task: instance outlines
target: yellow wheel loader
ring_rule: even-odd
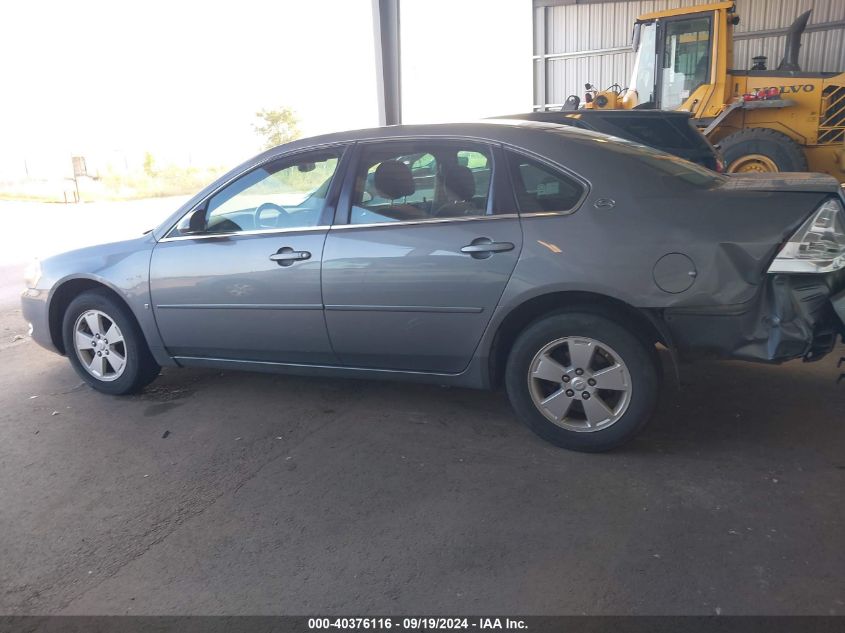
[[[617,86],[598,92],[588,85],[585,108],[598,109],[655,109],[688,111],[711,142],[722,151],[728,172],[810,171],[827,173],[845,182],[845,73],[806,72],[797,65],[800,41],[811,11],[801,15],[788,30],[784,57],[775,69],[768,69],[766,57],[755,57],[753,67],[746,70],[733,68],[733,28],[739,21],[734,2],[721,2],[646,14],[639,17],[634,25],[633,44],[636,55],[631,81],[627,90]]]

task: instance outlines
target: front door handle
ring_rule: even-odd
[[[281,266],[290,266],[297,261],[302,261],[310,259],[311,253],[307,251],[296,251],[290,247],[282,247],[275,253],[270,255],[269,259],[276,262]]]
[[[514,249],[514,244],[509,242],[494,242],[489,238],[483,237],[474,239],[470,244],[461,248],[461,253],[466,253],[477,259],[484,259],[490,257],[493,253],[510,251]]]

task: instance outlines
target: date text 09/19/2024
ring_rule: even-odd
[[[452,629],[463,630],[522,630],[528,627],[524,620],[516,618],[482,617],[478,618],[454,617],[405,617],[401,618],[381,617],[341,617],[339,618],[308,618],[308,630],[327,630],[332,629],[355,630],[388,630],[392,629],[403,630],[448,630]]]

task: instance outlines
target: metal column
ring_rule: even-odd
[[[401,58],[399,0],[372,0],[375,50],[379,107],[379,121],[381,125],[401,124]]]

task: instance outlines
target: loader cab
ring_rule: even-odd
[[[697,89],[710,82],[712,55],[712,16],[708,14],[697,14],[692,16],[686,16],[639,23],[639,45],[636,55],[633,74],[630,85],[637,93],[638,105],[647,108],[674,110],[682,106]]]
[[[642,16],[635,22],[633,37],[635,60],[629,87],[623,98],[623,108],[635,108],[691,111],[698,119],[713,106],[723,104],[724,82],[718,82],[715,78],[724,75],[729,50],[727,30],[732,24],[728,13],[733,12],[733,3],[728,2],[666,11]]]

